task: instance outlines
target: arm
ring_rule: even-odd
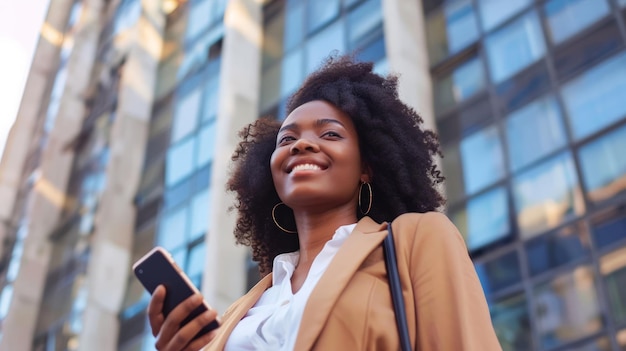
[[[463,350],[482,351],[501,350],[494,331],[484,294],[463,240],[457,229],[444,215],[437,213],[426,213],[416,224],[409,258],[410,276],[413,287],[417,318],[418,349],[422,351],[437,350]]]

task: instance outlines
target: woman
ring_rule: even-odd
[[[180,329],[180,322],[201,302],[201,296],[194,296],[180,305],[165,320],[161,312],[165,289],[161,287],[154,293],[149,309],[150,322],[158,350],[196,350],[208,344],[207,350],[398,350],[399,340],[381,244],[387,233],[388,222],[392,225],[412,347],[421,350],[500,350],[491,323],[486,301],[461,236],[445,216],[434,211],[441,207],[444,200],[435,187],[443,180],[433,160],[439,149],[435,133],[420,129],[421,117],[398,99],[396,77],[384,78],[374,74],[370,63],[357,63],[346,57],[331,59],[309,77],[289,101],[287,118],[282,122],[266,119],[258,120],[242,132],[243,140],[233,157],[235,168],[227,187],[237,195],[236,208],[239,213],[235,233],[238,243],[250,246],[264,278],[223,314],[220,328],[195,340],[191,340],[200,328],[216,318],[216,311],[208,311]]]

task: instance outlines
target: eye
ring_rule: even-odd
[[[287,135],[280,137],[278,141],[278,145],[282,145],[286,143],[288,143],[292,141],[296,140],[295,137],[294,137],[290,135]]]
[[[342,136],[338,133],[334,131],[327,131],[322,134],[322,137],[326,137],[338,139],[342,138]]]

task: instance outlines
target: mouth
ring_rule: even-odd
[[[289,169],[287,169],[287,173],[289,173],[301,171],[321,171],[327,169],[327,166],[322,166],[317,164],[311,163],[300,163],[302,164],[297,164]]]

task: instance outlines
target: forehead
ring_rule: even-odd
[[[292,124],[297,124],[309,122],[314,122],[320,119],[335,119],[342,123],[347,128],[354,129],[354,125],[352,119],[342,111],[330,103],[319,100],[315,100],[301,105],[290,113],[284,121],[282,125],[284,126]]]

